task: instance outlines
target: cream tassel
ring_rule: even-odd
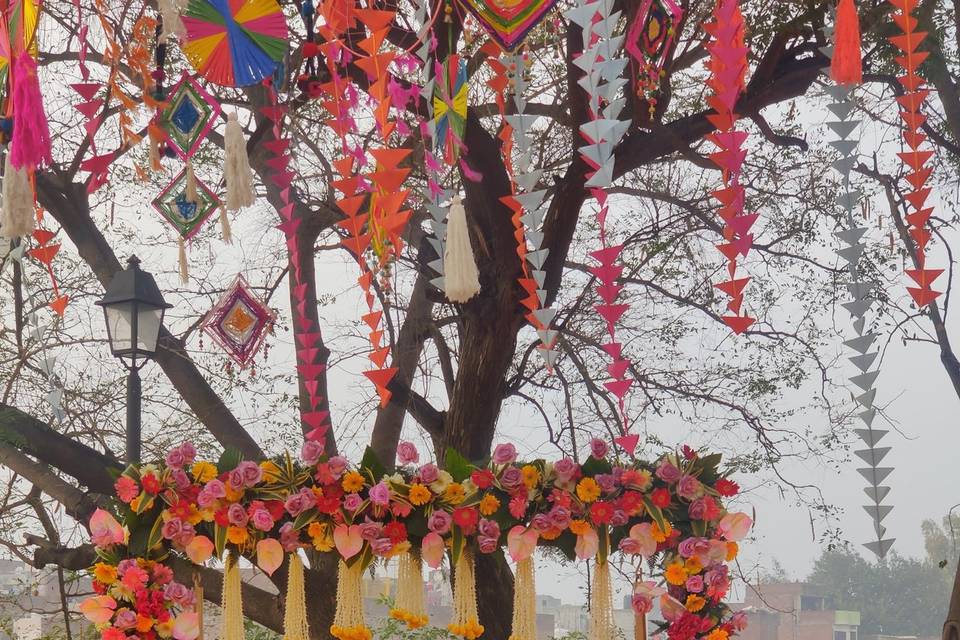
[[[192,163],[192,162],[188,160],[186,169],[185,200],[189,203],[198,204],[199,202],[198,186]]]
[[[199,574],[194,573],[193,578],[195,603],[194,606],[197,617],[198,627],[199,633],[196,640],[204,640],[204,591],[200,579]]]
[[[448,629],[451,633],[461,636],[467,640],[474,640],[482,635],[484,628],[479,622],[476,594],[476,584],[474,558],[472,552],[465,547],[460,554],[455,567],[453,603],[453,619]]]
[[[186,31],[181,18],[181,2],[178,0],[158,0],[158,11],[161,17],[163,28],[161,39],[166,39],[171,36],[182,37],[186,35]]]
[[[536,629],[536,599],[534,565],[532,557],[528,557],[517,563],[515,574],[513,616],[510,640],[536,640],[537,636]]]
[[[186,253],[185,242],[183,238],[179,236],[178,240],[179,250],[178,262],[180,278],[183,283],[187,283],[189,280],[189,273]]]
[[[242,208],[250,206],[255,203],[255,194],[253,186],[253,176],[248,157],[242,128],[239,123],[237,113],[229,113],[224,138],[224,179],[226,187],[226,207],[228,211],[236,211]]]
[[[245,636],[242,597],[241,580],[238,557],[232,552],[228,555],[225,567],[221,607],[222,611],[221,631],[219,640],[244,640]]]
[[[30,180],[29,172],[26,168],[16,169],[12,166],[8,152],[6,158],[2,189],[2,217],[0,217],[0,230],[4,237],[11,239],[30,235],[35,228],[36,222],[33,190]]]
[[[363,606],[362,562],[357,561],[349,568],[343,560],[339,560],[335,618],[329,632],[339,640],[371,640],[372,634],[365,624]]]
[[[449,211],[446,248],[444,258],[444,279],[446,296],[451,302],[465,303],[480,291],[479,274],[470,240],[465,209],[459,196],[455,196]]]
[[[415,629],[425,626],[429,621],[424,600],[424,589],[421,558],[409,550],[402,552],[399,556],[397,596],[395,602],[395,607],[389,612],[391,617],[405,623],[409,629]]]
[[[284,640],[309,640],[309,629],[307,620],[305,600],[304,568],[298,553],[291,553],[288,573],[284,615]]]
[[[590,626],[588,640],[616,640],[617,636],[616,628],[613,616],[613,609],[610,570],[608,560],[598,558],[595,565],[593,582],[590,601]]]
[[[221,205],[220,210],[220,221],[222,237],[223,241],[227,244],[232,244],[232,231],[227,212],[225,207]]]

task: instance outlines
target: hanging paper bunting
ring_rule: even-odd
[[[935,152],[924,148],[927,137],[921,129],[927,117],[923,114],[923,104],[930,92],[924,88],[925,79],[919,74],[920,66],[930,53],[925,51],[919,51],[918,47],[927,36],[927,32],[917,31],[918,19],[911,14],[917,5],[917,0],[887,0],[896,10],[891,17],[903,34],[890,37],[889,41],[902,52],[895,60],[906,72],[898,80],[906,93],[896,99],[901,108],[900,115],[906,126],[902,136],[909,150],[898,153],[902,163],[911,171],[904,176],[911,187],[905,195],[908,205],[906,220],[909,226],[909,234],[915,245],[915,268],[906,270],[906,274],[918,285],[906,288],[919,308],[935,301],[943,293],[932,289],[933,282],[943,273],[943,269],[926,269],[926,247],[932,235],[928,223],[934,211],[933,207],[926,207],[926,201],[932,191],[926,184],[933,170],[925,166]]]
[[[218,302],[206,315],[202,323],[202,330],[222,347],[241,368],[246,367],[254,358],[269,330],[275,321],[276,315],[251,289],[242,275],[238,275],[232,284]]]
[[[159,124],[167,134],[170,145],[182,159],[187,160],[192,156],[215,123],[221,112],[221,108],[218,102],[198,85],[185,71],[179,82],[173,89],[169,98],[159,115]]]
[[[58,316],[63,317],[69,299],[68,295],[61,294],[52,266],[53,260],[61,249],[61,244],[52,242],[57,234],[40,226],[44,217],[42,210],[38,210],[38,227],[31,233],[37,245],[29,250],[29,255],[43,265],[50,278],[54,297],[48,304]]]
[[[435,64],[435,79],[432,105],[435,119],[435,154],[442,150],[444,161],[450,166],[454,166],[460,155],[465,134],[468,102],[467,63],[460,56],[453,54],[448,56],[444,62]]]
[[[524,40],[532,29],[539,25],[546,15],[556,5],[556,0],[520,0],[505,2],[494,0],[460,0],[461,4],[466,7],[503,50],[513,52]]]
[[[711,159],[722,171],[724,187],[711,193],[721,206],[718,213],[724,224],[723,233],[725,243],[716,246],[727,259],[727,273],[730,280],[714,285],[731,299],[725,307],[732,315],[721,316],[723,320],[737,335],[745,331],[755,322],[742,309],[745,288],[750,281],[749,277],[737,278],[738,258],[747,256],[753,242],[753,235],[749,232],[759,216],[744,213],[745,190],[741,182],[741,171],[747,154],[743,146],[748,134],[735,128],[738,117],[735,112],[736,103],[743,89],[747,67],[747,49],[744,43],[744,24],[737,0],[719,0],[712,19],[704,28],[712,38],[707,47],[710,53],[710,78],[707,83],[713,92],[707,102],[715,112],[706,116],[717,130],[706,137],[719,149],[711,155]]]
[[[598,281],[596,290],[601,302],[594,307],[606,326],[608,341],[601,345],[612,361],[606,366],[610,379],[603,386],[617,398],[621,424],[621,435],[614,441],[630,454],[634,452],[639,439],[638,435],[630,433],[626,405],[626,396],[634,381],[629,374],[631,362],[624,356],[616,335],[616,325],[629,306],[617,301],[623,285],[617,284],[623,269],[620,258],[623,246],[609,244],[606,221],[609,210],[607,189],[613,184],[615,163],[614,150],[628,129],[631,122],[618,119],[626,100],[618,97],[626,82],[622,75],[628,61],[618,55],[625,36],[614,36],[621,11],[612,11],[612,4],[604,0],[584,0],[564,15],[583,29],[584,51],[574,62],[585,74],[577,83],[586,91],[590,120],[579,128],[587,144],[579,149],[581,156],[590,169],[585,185],[598,204],[597,219],[600,232],[600,249],[589,254],[598,263],[589,269]]]
[[[683,16],[683,9],[673,0],[644,0],[634,15],[628,31],[625,48],[632,58],[634,94],[648,103],[651,118],[656,108],[656,99],[654,95],[658,90],[664,66],[676,40],[677,32]]]
[[[286,19],[276,0],[247,0],[241,3],[234,0],[190,0],[182,20],[187,33],[181,47],[188,60],[198,73],[214,84],[230,87],[250,86],[272,77],[286,55],[288,33]]]
[[[201,181],[197,179],[196,197],[192,199],[188,187],[187,169],[185,169],[157,196],[152,203],[154,207],[177,232],[182,239],[186,240],[193,237],[221,204],[219,198]]]

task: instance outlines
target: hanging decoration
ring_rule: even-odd
[[[441,63],[436,63],[435,70],[434,90],[432,103],[435,121],[435,133],[433,137],[436,155],[442,152],[445,163],[451,167],[456,165],[464,145],[468,100],[467,65],[465,60],[455,54],[451,54]]]
[[[934,150],[924,149],[927,135],[921,131],[927,117],[923,113],[923,104],[930,92],[924,86],[925,80],[919,73],[920,66],[930,53],[917,49],[927,36],[927,32],[917,31],[918,21],[912,14],[917,5],[917,0],[887,0],[895,9],[891,17],[902,33],[889,38],[890,42],[904,54],[894,59],[906,72],[897,78],[906,93],[896,99],[901,108],[900,116],[906,127],[903,133],[903,139],[909,150],[897,153],[901,160],[910,171],[905,177],[911,189],[904,195],[908,205],[906,219],[913,245],[910,249],[915,265],[915,269],[907,269],[906,273],[918,286],[906,288],[920,309],[932,303],[943,293],[932,289],[933,282],[943,273],[943,269],[926,269],[926,247],[932,235],[928,224],[935,207],[927,207],[926,202],[932,191],[926,184],[933,170],[925,166],[934,154]]]
[[[288,33],[286,19],[276,0],[248,0],[241,2],[226,0],[190,0],[182,19],[186,34],[181,47],[187,59],[198,73],[214,84],[229,87],[247,87],[271,78],[282,63],[287,52]]]
[[[238,119],[236,112],[231,112],[228,116],[224,137],[224,179],[226,191],[226,201],[225,210],[234,211],[253,205],[256,199],[253,184],[253,173],[250,166],[243,131]]]
[[[63,317],[70,298],[61,292],[52,267],[53,260],[59,252],[62,244],[52,241],[57,237],[55,233],[38,225],[31,234],[36,245],[29,250],[29,255],[43,265],[50,279],[53,297],[47,304],[58,316]],[[44,217],[42,210],[37,209],[38,220],[42,221]]]
[[[159,114],[159,125],[166,134],[169,145],[184,161],[191,158],[216,122],[221,113],[221,108],[218,102],[211,96],[192,78],[185,71],[176,86],[172,89],[169,98]]]
[[[50,133],[41,94],[36,62],[30,54],[22,54],[15,60],[12,81],[13,89],[11,98],[13,105],[13,132],[8,151],[12,166],[17,169],[36,170],[52,165]]]
[[[276,320],[276,313],[265,304],[252,290],[242,275],[238,275],[231,286],[212,309],[207,313],[202,322],[203,331],[222,347],[241,368],[248,366],[259,350],[266,336],[271,330]]]
[[[19,169],[13,166],[10,153],[6,153],[2,187],[2,203],[0,203],[0,232],[7,238],[11,239],[30,235],[36,227],[34,192],[29,171],[26,167]]]
[[[756,321],[742,310],[745,289],[751,277],[737,278],[739,256],[746,258],[753,243],[753,235],[749,232],[759,216],[755,213],[744,214],[745,189],[741,181],[741,171],[747,154],[743,146],[748,136],[748,132],[736,130],[736,103],[745,85],[748,49],[744,43],[744,22],[737,0],[718,0],[711,22],[703,27],[712,37],[707,47],[710,53],[710,78],[707,83],[713,92],[707,103],[716,112],[706,117],[717,130],[706,137],[719,149],[711,155],[711,160],[722,170],[723,188],[710,194],[720,203],[718,214],[723,222],[723,243],[716,246],[727,260],[727,273],[729,280],[713,285],[731,298],[725,309],[732,315],[723,315],[722,320],[737,335],[745,331]]]
[[[4,8],[0,13],[0,86],[7,85],[12,66],[24,53],[34,57],[38,56],[38,43],[36,37],[37,28],[39,23],[39,7],[36,0],[10,0],[4,3]]]
[[[614,620],[611,581],[609,562],[607,558],[600,554],[594,563],[594,567],[592,586],[590,593],[590,622],[588,640],[614,640],[618,637],[616,624]]]
[[[286,595],[284,603],[284,640],[309,640],[310,636],[306,610],[304,568],[299,553],[294,552],[289,555],[290,560]]]
[[[394,608],[390,610],[389,614],[391,618],[401,621],[411,630],[423,627],[429,622],[424,599],[424,585],[422,573],[422,562],[420,556],[415,552],[408,550],[400,553],[398,559],[397,593]]]
[[[519,524],[511,529],[507,537],[507,546],[511,557],[516,563],[514,587],[513,615],[511,629],[510,640],[537,640],[536,620],[536,592],[533,556],[540,533],[534,528],[528,529]]]
[[[448,235],[444,260],[447,271],[445,277],[445,290],[447,298],[452,302],[464,304],[480,292],[479,274],[470,238],[465,208],[462,203],[459,196],[455,196],[450,208],[449,219],[447,229]]]
[[[623,287],[617,282],[622,273],[621,256],[623,245],[610,245],[606,223],[609,210],[607,189],[613,184],[615,162],[614,149],[628,129],[630,121],[617,119],[626,102],[618,95],[627,82],[621,77],[628,61],[618,55],[625,36],[614,36],[621,11],[612,11],[612,5],[604,0],[584,0],[574,8],[567,11],[565,16],[583,30],[584,51],[574,62],[585,74],[577,83],[586,91],[590,121],[580,126],[580,133],[587,143],[578,150],[590,169],[585,185],[598,205],[597,217],[601,248],[589,254],[598,264],[589,269],[598,281],[596,290],[601,302],[594,307],[606,325],[608,340],[602,347],[611,359],[606,372],[613,379],[604,383],[605,388],[617,398],[622,433],[615,441],[628,453],[632,455],[640,438],[631,432],[626,409],[626,396],[634,381],[629,374],[631,361],[623,355],[622,344],[617,340],[615,327],[630,305],[616,302]]]
[[[191,171],[186,167],[152,202],[153,206],[176,231],[183,240],[188,240],[197,234],[204,224],[221,204],[216,194],[200,180],[195,177],[190,179]]]
[[[656,95],[659,89],[665,65],[673,49],[683,16],[683,9],[673,0],[643,0],[633,17],[628,29],[625,48],[630,55],[633,69],[632,76],[634,94],[645,104],[652,120],[657,107]]]
[[[500,2],[496,0],[460,0],[461,4],[466,7],[493,39],[504,51],[511,52],[518,48],[532,30],[537,27],[556,3],[556,0],[517,0],[510,2]]]
[[[366,640],[370,634],[363,617],[361,579],[369,565],[414,550],[430,567],[439,567],[449,547],[453,558],[455,585],[453,633],[474,640],[484,630],[477,616],[474,565],[477,554],[497,554],[505,537],[507,549],[518,564],[531,559],[535,546],[553,546],[572,559],[595,560],[593,634],[611,629],[603,612],[610,595],[608,562],[615,551],[650,561],[652,580],[669,582],[669,593],[660,598],[670,636],[696,625],[699,637],[731,637],[743,628],[743,614],[733,614],[725,602],[732,578],[728,564],[738,556],[738,542],[748,535],[752,522],[746,514],[728,511],[722,503],[739,489],[719,467],[720,455],[701,455],[688,447],[653,462],[637,461],[627,464],[608,459],[596,446],[590,461],[582,466],[567,458],[554,462],[518,460],[512,444],[497,445],[490,461],[476,467],[452,450],[445,452],[445,469],[431,463],[400,467],[389,475],[370,449],[356,468],[339,456],[321,456],[295,463],[287,456],[255,463],[230,452],[215,463],[197,459],[194,445],[185,442],[168,453],[164,461],[127,467],[115,483],[122,523],[107,511],[97,510],[89,526],[99,561],[92,569],[96,596],[83,603],[83,612],[103,631],[126,624],[120,601],[130,598],[129,580],[118,579],[131,567],[158,567],[174,558],[200,565],[227,554],[224,596],[225,622],[236,621],[240,606],[236,555],[243,553],[269,574],[281,564],[283,553],[295,554],[304,546],[339,557],[336,616],[332,633],[341,640]],[[709,576],[709,597],[703,594],[696,577]],[[161,609],[144,614],[154,622]],[[531,571],[522,569],[521,588]],[[180,605],[163,603],[163,611]]]
[[[221,640],[244,640],[245,635],[242,596],[242,588],[239,564],[239,555],[234,551],[230,551],[227,557],[223,574],[223,580],[221,604],[221,630],[219,636]]]

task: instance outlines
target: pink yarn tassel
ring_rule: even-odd
[[[52,165],[51,142],[48,123],[44,110],[35,60],[28,54],[22,54],[16,59],[13,77],[13,133],[10,146],[11,164],[18,169],[26,168],[31,169]]]

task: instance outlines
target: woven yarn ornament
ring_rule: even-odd
[[[862,63],[861,42],[858,11],[853,0],[839,0],[835,25],[835,42],[831,65],[831,79],[841,85],[861,84],[862,80]]]
[[[2,215],[0,215],[0,233],[7,238],[15,238],[30,235],[34,230],[36,225],[33,190],[30,182],[29,171],[25,168],[16,170],[11,161],[11,154],[7,153],[2,188]]]
[[[444,258],[445,272],[445,293],[450,302],[464,303],[471,299],[480,291],[479,274],[471,244],[465,209],[459,196],[455,196],[448,216],[447,239]]]
[[[534,564],[531,556],[519,561],[516,565],[514,590],[513,615],[510,640],[536,640],[537,636],[536,629],[536,598]]]
[[[415,629],[425,626],[429,621],[424,600],[424,588],[421,558],[412,551],[408,550],[401,553],[398,558],[398,585],[395,606],[389,613],[390,617],[405,623],[409,629]]]
[[[590,603],[590,619],[589,640],[616,640],[617,632],[613,614],[613,605],[609,561],[598,557],[595,564]]]
[[[245,640],[241,582],[238,558],[234,552],[230,552],[227,558],[224,574],[221,605],[222,609],[222,614],[220,640]]]
[[[372,633],[365,623],[363,607],[362,582],[363,567],[361,562],[357,561],[348,567],[344,560],[339,560],[336,600],[336,609],[333,623],[329,633],[339,640],[372,640]]]
[[[473,553],[464,547],[459,556],[455,565],[453,604],[453,620],[448,626],[449,631],[468,640],[475,640],[483,634],[484,628],[479,622],[476,593],[475,563]]]
[[[309,640],[309,629],[306,612],[305,595],[304,567],[298,553],[294,552],[290,555],[284,613],[284,640]]]

